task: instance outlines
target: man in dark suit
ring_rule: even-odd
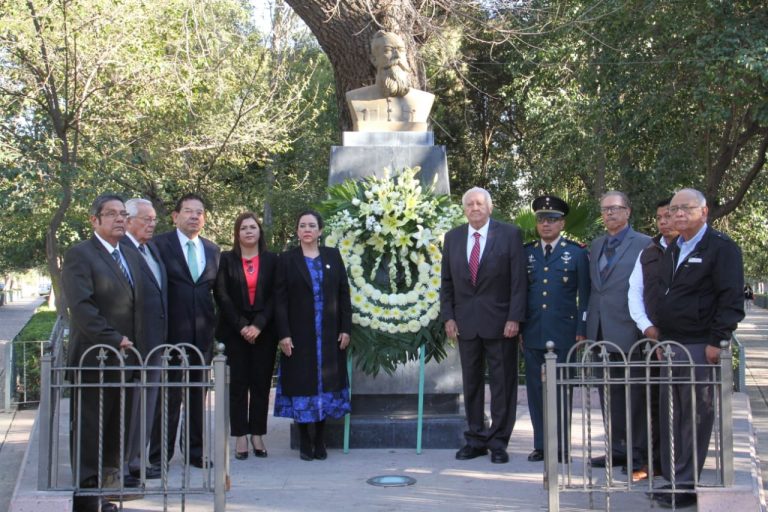
[[[661,339],[678,341],[686,350],[674,349],[662,355],[680,363],[697,365],[694,371],[697,384],[662,385],[660,392],[661,458],[663,476],[677,485],[678,489],[691,489],[683,494],[656,493],[652,496],[661,506],[682,508],[696,504],[695,481],[701,474],[707,455],[715,417],[715,387],[709,382],[713,377],[711,366],[720,362],[720,341],[729,341],[739,322],[744,318],[743,299],[743,263],[740,248],[727,236],[707,225],[708,209],[704,195],[696,189],[683,189],[674,195],[669,208],[675,227],[680,235],[669,247],[662,259],[661,285],[658,297],[657,318]],[[683,382],[691,378],[689,367],[678,367],[673,370],[673,379]],[[670,451],[670,436],[674,442],[674,451]]]
[[[555,196],[545,195],[535,199],[532,204],[536,217],[536,227],[540,239],[525,245],[528,276],[527,312],[521,335],[526,368],[526,386],[529,408],[534,434],[534,449],[528,456],[528,461],[535,462],[544,460],[543,388],[541,368],[545,361],[546,343],[553,340],[558,363],[565,363],[568,352],[576,342],[585,339],[586,327],[586,311],[590,290],[588,253],[582,245],[561,236],[569,208],[566,202]],[[567,421],[564,438],[568,439]],[[558,445],[563,436],[558,435]],[[562,423],[558,417],[558,426]]]
[[[126,223],[126,235],[122,241],[125,250],[136,253],[142,271],[136,276],[143,281],[143,305],[139,332],[137,338],[142,340],[144,364],[148,368],[161,366],[161,350],[151,351],[166,341],[168,308],[166,271],[157,249],[151,242],[157,222],[156,212],[151,202],[145,199],[130,199],[125,203],[128,216]],[[140,429],[144,429],[144,447],[148,443],[154,421],[160,380],[160,371],[155,369],[146,371],[146,423],[141,424],[141,392],[138,386],[133,398],[133,406],[130,420],[128,450],[126,456],[130,478],[140,478],[142,433]],[[151,466],[146,469],[146,478],[160,478],[158,468]],[[142,376],[137,374],[133,377],[140,382]]]
[[[142,281],[138,277],[141,271],[137,255],[123,249],[119,243],[125,233],[125,219],[127,215],[122,198],[114,195],[101,195],[92,204],[90,219],[94,232],[93,237],[69,249],[66,254],[62,271],[62,285],[70,316],[70,343],[68,367],[99,367],[99,349],[87,350],[97,345],[107,345],[116,351],[134,346],[141,314]],[[107,487],[112,476],[118,470],[121,447],[120,430],[120,406],[129,408],[130,396],[122,403],[119,387],[91,387],[75,390],[71,402],[71,445],[72,469],[77,485],[81,488]],[[76,496],[74,500],[74,512],[94,512],[100,508],[105,512],[117,511],[116,504],[91,496]],[[99,370],[79,370],[80,381],[84,383],[99,383]],[[105,363],[108,367],[120,365],[119,357],[113,351],[106,351]],[[106,370],[103,379],[109,383],[121,382],[119,372]],[[99,467],[99,437],[100,418],[103,433],[102,456],[102,468]],[[100,402],[103,406],[102,418],[99,413]],[[128,357],[125,364],[136,364]]]
[[[216,320],[212,290],[215,283],[220,255],[220,248],[212,242],[199,236],[205,224],[205,205],[203,199],[195,194],[185,194],[176,204],[172,216],[176,229],[155,237],[155,243],[166,269],[168,282],[168,342],[173,344],[186,343],[194,345],[203,355],[204,361],[199,361],[194,352],[189,352],[190,359],[189,364],[193,366],[207,363],[211,360]],[[191,387],[189,391],[190,440],[182,440],[182,450],[188,445],[190,465],[201,468],[210,464],[203,450],[203,408],[205,395],[200,388]],[[167,457],[169,461],[173,456],[178,424],[181,417],[182,395],[180,388],[168,389]],[[162,433],[161,422],[156,420],[151,440],[150,461],[155,467],[160,463],[162,454],[161,441]],[[200,371],[190,371],[190,381],[200,382],[204,377]],[[179,381],[183,378],[182,371],[168,371],[168,378]],[[179,364],[178,356],[173,362]]]
[[[606,233],[593,241],[590,250],[590,272],[591,288],[587,319],[587,339],[599,341],[606,340],[615,344],[626,354],[641,335],[630,314],[627,299],[629,279],[639,254],[651,241],[650,237],[634,231],[629,224],[631,209],[629,199],[622,191],[608,191],[600,199],[600,210]],[[612,464],[627,464],[628,450],[626,436],[626,404],[624,387],[614,384],[610,389],[611,410],[605,412],[603,386],[598,386],[606,420],[611,422]],[[647,419],[645,415],[644,388],[640,386],[631,386],[633,434],[631,456],[633,463],[632,470],[640,470],[642,465],[642,455],[645,450]],[[593,467],[606,467],[606,457],[596,457],[591,460]],[[614,362],[622,361],[622,355],[609,347],[609,359]],[[612,368],[612,375],[619,380],[624,378],[625,368]],[[634,358],[642,358],[640,351],[635,352]]]
[[[468,429],[465,433],[466,445],[456,453],[456,459],[465,460],[485,455],[490,448],[492,463],[505,463],[509,461],[507,446],[516,418],[517,380],[517,359],[519,323],[525,318],[526,292],[525,258],[520,231],[514,226],[490,219],[492,201],[489,192],[476,186],[465,193],[462,200],[465,214],[469,223],[450,230],[445,237],[442,263],[441,312],[448,338],[457,338],[462,368],[463,387]],[[486,358],[490,377],[491,403],[491,425],[487,426],[484,417],[484,360]]]

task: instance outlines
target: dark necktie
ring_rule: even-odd
[[[112,252],[112,256],[118,265],[123,274],[131,286],[132,287],[134,286],[127,268],[123,264],[119,251],[116,249]]]
[[[603,249],[603,253],[599,261],[599,267],[601,280],[605,279],[610,271],[614,256],[617,248],[620,243],[620,240],[612,237],[607,240]]]
[[[146,256],[147,254],[146,248],[144,244],[140,244],[139,246],[139,250],[142,254]]]
[[[473,236],[474,236],[474,244],[470,253],[469,266],[472,284],[475,285],[476,283],[478,270],[479,266],[480,250],[480,240],[481,234],[476,232]]]
[[[545,258],[547,258],[551,255],[552,251],[552,247],[551,244],[546,244],[545,247]]]

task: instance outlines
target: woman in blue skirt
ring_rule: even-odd
[[[324,438],[325,418],[341,418],[351,410],[346,362],[346,349],[350,342],[351,322],[351,306],[348,278],[340,253],[336,248],[320,247],[319,242],[323,226],[322,218],[316,211],[305,211],[299,215],[297,226],[299,247],[281,254],[279,262],[275,311],[281,357],[275,405],[275,416],[294,418],[300,434],[300,456],[302,460],[325,459],[327,454]],[[310,424],[314,424],[314,439],[310,434]]]

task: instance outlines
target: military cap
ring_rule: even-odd
[[[532,203],[532,209],[537,216],[556,217],[562,217],[566,216],[569,210],[569,206],[564,200],[552,195],[544,195],[534,199]]]

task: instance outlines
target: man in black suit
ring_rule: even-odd
[[[141,313],[142,280],[137,279],[141,272],[137,255],[123,249],[119,242],[124,236],[127,213],[122,198],[114,195],[101,195],[92,204],[90,219],[94,232],[93,237],[70,248],[66,254],[62,271],[62,285],[70,316],[70,338],[68,366],[99,367],[99,349],[87,350],[97,345],[107,345],[116,351],[134,346]],[[71,402],[71,453],[73,477],[80,488],[106,487],[119,466],[121,446],[120,433],[120,405],[129,408],[130,396],[122,403],[119,387],[90,387],[75,390]],[[99,509],[100,498],[92,496],[74,496],[74,512],[91,512]],[[79,370],[80,381],[84,383],[99,383],[99,370]],[[115,352],[107,350],[105,363],[108,368],[121,364]],[[108,383],[120,382],[120,373],[107,369],[104,373],[104,380]],[[101,421],[103,436],[101,469],[99,465],[99,452],[100,402],[103,406]],[[105,500],[100,503],[102,512],[113,512],[117,510],[116,505]],[[125,364],[136,364],[128,357]]]
[[[195,194],[186,194],[178,200],[172,214],[176,229],[155,237],[155,243],[166,269],[168,282],[168,342],[173,344],[186,343],[194,345],[203,355],[204,361],[199,361],[194,352],[188,351],[190,366],[209,363],[211,359],[216,321],[212,290],[215,283],[220,255],[220,248],[209,240],[199,236],[205,224],[205,205],[203,199]],[[210,464],[203,452],[203,408],[205,395],[200,388],[193,387],[189,389],[190,440],[182,440],[182,449],[189,448],[189,460],[191,465],[201,468]],[[182,403],[182,393],[180,388],[170,388],[168,392],[167,445],[167,460],[173,456]],[[162,429],[161,421],[156,421],[153,429],[150,452],[150,461],[156,468],[161,461],[162,451],[161,445]],[[181,381],[184,376],[182,371],[168,371],[169,380]],[[190,381],[200,382],[204,377],[200,371],[190,371]],[[180,364],[177,353],[172,364]]]
[[[462,202],[469,224],[455,228],[445,235],[442,264],[441,309],[447,337],[457,338],[462,368],[464,397],[468,428],[465,433],[466,445],[455,454],[458,460],[471,459],[486,454],[490,448],[492,463],[505,463],[509,461],[507,445],[516,420],[518,339],[519,324],[525,317],[527,282],[524,250],[519,228],[490,219],[492,201],[489,192],[476,186],[465,193]],[[484,357],[487,361],[490,378],[491,402],[491,425],[487,427],[484,417]]]
[[[144,364],[149,368],[161,366],[161,350],[151,351],[166,341],[168,311],[166,270],[157,249],[151,241],[157,222],[156,212],[150,200],[142,199],[130,199],[125,203],[128,216],[126,223],[126,235],[121,242],[125,250],[135,253],[140,263],[141,271],[136,277],[143,281],[143,305],[137,338],[142,340]],[[146,371],[146,419],[143,428],[141,421],[141,397],[140,388],[134,393],[130,427],[128,431],[128,447],[126,458],[131,478],[140,478],[142,437],[141,429],[145,429],[144,446],[148,443],[154,421],[160,381],[160,371],[155,369]],[[158,468],[150,466],[146,471],[146,478],[160,478]],[[134,378],[140,382],[141,375],[136,374]]]

